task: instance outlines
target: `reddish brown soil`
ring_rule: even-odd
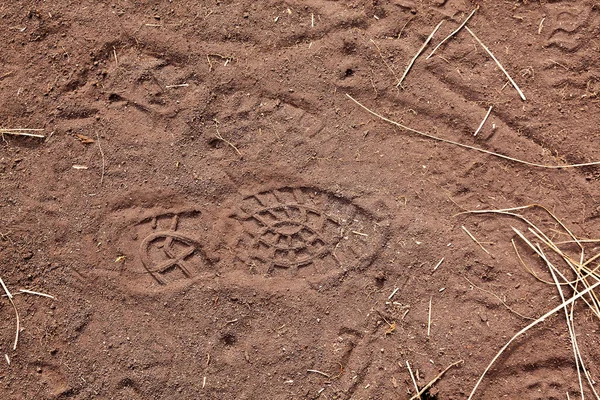
[[[465,363],[450,370],[423,398],[464,399],[501,345],[530,322],[516,313],[535,318],[559,304],[555,288],[539,282],[521,268],[511,245],[512,227],[526,228],[520,221],[492,216],[456,215],[463,210],[511,207],[534,203],[545,204],[580,237],[599,237],[598,167],[549,170],[527,166],[424,138],[391,126],[362,110],[345,93],[398,122],[447,138],[541,164],[580,163],[599,159],[600,9],[593,1],[323,1],[4,1],[0,6],[0,126],[43,128],[46,140],[5,135],[0,145],[0,276],[14,293],[23,287],[55,295],[56,300],[33,296],[14,296],[23,327],[16,352],[12,350],[15,317],[6,297],[0,304],[0,345],[12,364],[0,363],[0,399],[404,399],[415,393],[405,362],[410,362],[422,387],[448,365],[462,359]],[[491,399],[579,399],[575,365],[563,314],[531,330],[502,356],[483,382],[475,398]],[[477,4],[480,8],[468,25],[499,59],[528,97],[524,103],[483,49],[463,30],[428,60],[420,56],[399,91],[394,84],[440,19],[446,19],[432,45],[452,31]],[[582,306],[577,326],[584,358],[593,378],[600,379],[597,321]],[[550,232],[558,227],[540,213],[527,213]],[[494,108],[480,135],[472,136],[491,104]],[[471,231],[491,253],[487,255],[460,227]],[[432,325],[427,336],[429,299]],[[511,312],[491,292],[503,298]]]

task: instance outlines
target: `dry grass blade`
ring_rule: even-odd
[[[4,135],[4,134],[16,136],[22,136],[40,138],[45,138],[45,135],[34,133],[31,132],[39,132],[44,130],[42,129],[17,128],[16,129],[0,128],[0,135]]]
[[[430,336],[431,324],[432,305],[432,296],[430,296],[429,306],[428,317],[427,334],[428,338]]]
[[[386,122],[402,129],[419,135],[433,140],[484,153],[490,155],[503,159],[521,164],[540,168],[551,169],[573,168],[597,165],[600,165],[600,161],[578,164],[556,165],[548,165],[529,162],[504,155],[473,146],[438,137],[409,127],[385,117],[370,109],[355,99],[351,95],[347,94],[345,95],[359,106],[374,116]]]
[[[513,248],[521,264],[525,270],[527,272],[531,275],[537,280],[543,283],[548,284],[554,284],[551,282],[543,279],[539,277],[535,271],[525,263],[518,250],[515,243],[514,239],[510,239],[513,246]]]
[[[531,204],[529,205],[505,209],[489,210],[473,210],[459,213],[455,215],[468,214],[497,214],[509,216],[516,218],[526,223],[534,234],[554,251],[566,260],[565,261],[573,268],[573,264],[578,264],[565,254],[553,244],[551,240],[533,223],[523,216],[512,211],[519,211],[529,209],[539,208],[545,212],[557,223],[564,229],[567,234],[573,238],[574,242],[578,244],[583,251],[583,248],[578,238],[565,226],[563,222],[559,219],[550,211],[545,207],[539,204]],[[585,268],[586,276],[592,276],[599,277],[596,273],[597,268],[593,270]],[[580,265],[584,268],[590,261],[589,260]],[[540,280],[545,283],[552,284],[552,282],[544,281],[538,278]],[[526,241],[529,241],[523,236],[521,237]],[[579,278],[578,280],[569,283],[575,283],[579,281]],[[600,254],[593,258],[600,257]],[[529,244],[531,248],[534,245]],[[530,271],[528,267],[525,268]]]
[[[483,43],[472,31],[467,25],[465,28],[473,37],[484,49],[490,56],[505,75],[513,86],[516,89],[523,101],[527,101],[525,96],[516,83],[510,76],[508,73],[493,54]]]
[[[460,25],[458,28],[451,33],[438,44],[433,50],[426,58],[427,59],[431,58],[433,55],[438,49],[441,46],[448,40],[458,33],[466,24],[469,20],[475,13],[478,9],[478,5],[469,15]]]
[[[0,279],[0,283],[14,310],[16,318],[16,331],[14,343],[13,348],[13,350],[17,350],[16,349],[18,342],[20,330],[20,319],[18,311],[15,304],[14,305],[13,296],[11,293],[8,289],[1,277]]]
[[[474,134],[474,136],[478,136],[477,135],[483,127],[489,116],[493,108],[493,106],[490,106],[485,116],[478,127]]]
[[[499,296],[492,292],[477,286],[465,276],[462,277],[469,282],[469,284],[481,291],[489,294],[497,298],[501,303],[506,308],[513,313],[524,319],[531,320],[535,320],[535,318],[525,316],[514,310]]]
[[[466,234],[477,244],[479,245],[479,246],[486,254],[491,255],[487,249],[472,235],[470,231],[468,231],[466,227],[462,226],[461,227]]]
[[[307,373],[314,373],[325,377],[329,379],[332,378],[327,374],[318,370],[310,369],[309,370],[308,368]]]
[[[421,400],[421,395],[419,392],[419,388],[418,386],[415,378],[408,360],[407,359],[406,364],[407,368],[409,372],[411,379],[415,388],[415,390],[417,394],[414,398]]]
[[[415,400],[420,399],[423,394],[429,389],[451,368],[460,364],[464,362],[462,359],[458,361],[451,364],[447,367],[432,380],[425,386],[414,396],[409,399],[411,400]]]
[[[538,324],[546,320],[546,319],[562,309],[566,306],[570,305],[578,299],[584,296],[600,285],[600,280],[593,285],[562,303],[528,325],[517,333],[505,344],[491,361],[480,377],[469,395],[468,400],[472,399],[482,381],[489,370],[495,362],[502,354],[517,338]]]
[[[215,120],[215,127],[216,131],[215,136],[217,139],[222,141],[235,150],[238,155],[241,156],[243,156],[242,155],[238,148],[231,142],[224,138],[223,137],[219,131],[218,126],[219,122]]]
[[[445,20],[441,20],[423,44],[422,46],[412,59],[408,65],[404,73],[396,85],[396,87],[399,87],[402,83],[405,78],[412,67],[414,63],[421,53],[422,53],[429,43],[434,35],[441,26]]]
[[[372,39],[369,40],[373,43],[377,50],[381,59],[396,80],[399,80],[396,73],[389,63],[387,61],[383,55],[381,50],[377,43]]]
[[[39,292],[29,290],[25,289],[19,289],[19,292],[27,294],[50,298],[51,299],[55,299],[55,297],[51,295]]]

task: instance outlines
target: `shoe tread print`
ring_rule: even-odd
[[[235,245],[239,253],[238,257],[255,271],[265,274],[292,274],[327,275],[332,272],[368,266],[377,255],[385,241],[386,235],[385,224],[370,212],[357,205],[348,199],[310,187],[283,187],[275,189],[266,190],[244,197],[237,211],[230,216],[241,224],[240,234]]]

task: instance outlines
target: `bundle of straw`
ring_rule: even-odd
[[[506,209],[469,211],[466,213],[475,214],[497,214],[512,217],[520,220],[527,225],[527,230],[523,232],[515,227],[511,227],[517,238],[521,241],[538,256],[552,277],[552,281],[542,279],[534,270],[526,264],[516,248],[515,239],[511,240],[513,247],[522,266],[539,281],[555,286],[562,302],[557,306],[519,331],[503,346],[484,371],[477,382],[470,395],[469,400],[473,398],[478,387],[493,364],[515,339],[557,312],[564,311],[574,356],[581,398],[584,399],[584,381],[582,377],[582,373],[596,399],[600,400],[599,396],[594,386],[594,382],[583,360],[577,339],[574,322],[575,305],[578,300],[582,300],[596,317],[600,318],[600,302],[597,295],[594,291],[600,284],[599,264],[592,268],[592,263],[600,257],[600,253],[586,260],[584,243],[600,242],[600,240],[583,240],[578,238],[567,228],[565,224],[544,206],[537,204],[532,204],[526,206]],[[555,242],[540,228],[520,213],[532,209],[541,210],[553,219],[570,239],[562,242]],[[568,270],[564,274],[551,260],[547,253],[551,253],[564,263]],[[560,245],[571,245],[576,244],[579,250],[577,256],[570,255],[566,250],[562,250]],[[574,278],[568,278],[569,273]]]

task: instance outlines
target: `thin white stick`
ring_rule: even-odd
[[[427,59],[428,59],[433,56],[433,55],[438,48],[448,40],[459,32],[466,24],[478,9],[479,7],[478,5],[461,24],[458,28],[451,33],[438,44],[433,50],[426,58]]]
[[[330,377],[329,375],[325,373],[318,370],[308,369],[307,372],[311,373],[315,373],[323,376],[329,379]]]
[[[404,73],[397,84],[396,83],[396,87],[399,87],[402,83],[405,78],[416,60],[426,47],[434,35],[443,23],[445,21],[443,20],[438,23],[438,24],[432,32],[428,37],[419,50],[408,65]]]
[[[428,315],[428,322],[427,335],[429,338],[430,334],[431,322],[432,304],[432,296],[430,296],[429,308]]]
[[[399,288],[395,288],[391,294],[389,295],[388,300],[391,300],[396,293],[398,292]]]
[[[476,384],[469,396],[468,400],[472,399],[477,389],[487,373],[494,363],[510,345],[513,341],[536,325],[542,322],[555,313],[590,292],[597,287],[600,286],[600,280],[598,282],[572,297],[570,299],[549,311],[539,318],[522,329],[516,334],[505,344],[491,361],[482,374]]]
[[[55,297],[51,295],[39,292],[37,292],[25,289],[19,289],[19,292],[29,294],[45,297],[52,299],[55,299]]]
[[[18,342],[20,330],[20,319],[18,311],[15,304],[14,305],[13,296],[8,289],[2,279],[1,277],[0,279],[0,283],[8,298],[15,312],[16,318],[16,330],[15,339],[13,347],[13,350],[17,350],[16,349]]]
[[[167,85],[164,87],[168,89],[172,88],[187,87],[190,85],[186,83],[184,84]]]
[[[436,271],[443,262],[445,258],[442,258],[436,265],[433,269],[433,271]]]
[[[6,294],[6,296],[10,299],[14,298],[13,297],[13,296],[10,291],[9,291],[7,287],[1,277],[0,279],[0,283],[3,289]]]
[[[556,165],[548,165],[535,163],[521,160],[498,153],[446,139],[435,136],[409,127],[385,117],[368,108],[359,102],[350,95],[346,93],[347,97],[369,113],[386,122],[408,131],[433,140],[480,152],[510,161],[539,168],[552,169],[572,168],[599,165],[600,161],[578,164]]]
[[[416,381],[409,363],[407,359],[406,363],[408,370],[415,388],[417,394],[420,391]],[[420,393],[417,398],[420,400],[421,400],[421,398]]]
[[[119,64],[117,54],[116,49],[113,45],[113,52],[115,60],[116,67],[118,68]]]
[[[468,281],[470,285],[474,287],[483,292],[490,294],[498,299],[502,305],[503,305],[510,311],[515,314],[524,319],[531,320],[535,320],[535,318],[528,317],[521,314],[513,309],[499,296],[492,292],[482,288],[476,285],[465,276],[463,276],[464,279]]]
[[[475,132],[474,135],[475,137],[479,133],[482,128],[487,120],[492,110],[493,106],[490,106],[484,118],[481,122],[479,126]]]
[[[481,40],[470,30],[468,26],[465,26],[465,29],[469,32],[491,57],[496,63],[497,65],[506,76],[511,83],[517,91],[524,102],[525,100],[526,102],[526,97],[515,82],[504,68],[489,49],[485,46]]]
[[[26,130],[6,130],[0,129],[0,134],[6,134],[16,136],[23,136],[41,138],[45,138],[45,136],[40,134],[36,134],[25,132],[24,131]]]

